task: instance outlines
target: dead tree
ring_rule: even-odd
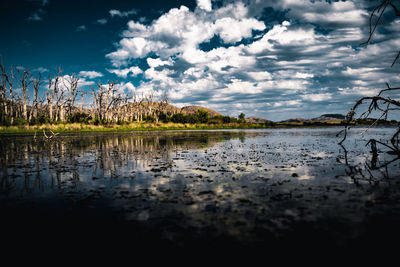
[[[118,100],[119,96],[116,92],[115,86],[116,82],[114,82],[108,81],[108,86],[103,86],[101,82],[97,83],[98,90],[96,90],[92,87],[91,87],[93,99],[93,107],[95,110],[97,116],[101,122],[111,119],[110,112],[110,110],[113,106]]]
[[[33,110],[32,115],[34,119],[37,119],[38,117],[38,108],[39,110],[38,101],[38,92],[41,84],[42,84],[41,78],[41,74],[40,71],[38,75],[36,78],[33,76],[31,76],[31,80],[34,92],[33,105]]]
[[[81,102],[80,105],[80,112],[83,113],[84,111],[84,102],[85,96],[87,93],[82,90],[79,92]]]
[[[48,87],[46,92],[47,106],[48,111],[49,119],[51,122],[53,119],[53,106],[54,96],[54,92],[55,91],[51,92],[51,88],[53,84],[53,81],[51,75],[49,75],[48,78]]]
[[[386,93],[400,90],[400,87],[392,87],[386,82],[386,89],[382,89],[377,95],[370,97],[363,97],[356,102],[347,115],[345,121],[345,126],[343,130],[336,135],[338,136],[343,133],[343,139],[339,142],[340,146],[346,140],[348,131],[351,123],[354,119],[356,113],[362,104],[369,103],[368,107],[358,118],[367,118],[375,111],[380,113],[380,117],[373,122],[369,127],[369,128],[375,125],[379,120],[383,118],[387,120],[389,114],[400,111],[400,101],[385,95]],[[400,13],[393,1],[384,0],[371,13],[369,21],[369,38],[362,44],[368,45],[371,41],[374,34],[384,13],[387,9],[387,7],[392,8],[396,16],[400,18]],[[400,154],[399,139],[400,129],[400,125],[399,123],[396,131],[391,138],[389,144],[372,139],[366,145],[370,145],[373,155],[377,154],[376,143],[380,144],[390,149],[389,153]],[[391,65],[393,67],[399,58],[400,56],[400,50]],[[378,18],[374,21],[375,15]]]
[[[60,88],[59,83],[55,83],[54,85],[55,101],[55,116],[56,120],[63,121],[65,118],[65,104],[67,100],[65,98],[65,90],[64,88]]]
[[[13,124],[14,122],[14,103],[13,86],[14,80],[15,78],[13,69],[11,67],[10,74],[5,76],[9,87],[9,92],[8,107],[9,105],[8,111],[8,115],[10,119],[10,123]]]
[[[344,130],[339,133],[338,135],[343,132],[343,139],[339,142],[340,146],[347,138],[347,133],[350,127],[350,124],[354,119],[356,112],[360,105],[369,102],[369,106],[359,117],[360,119],[364,118],[368,118],[372,112],[376,111],[380,112],[380,117],[373,122],[369,127],[369,128],[375,125],[379,120],[383,118],[387,120],[389,112],[393,112],[400,111],[400,102],[389,97],[382,96],[385,92],[392,91],[400,90],[400,87],[395,88],[391,88],[387,83],[387,88],[380,91],[376,96],[368,97],[363,97],[357,101],[350,111],[346,117]],[[375,154],[376,152],[376,146],[373,144],[377,143],[381,144],[388,148],[393,152],[399,152],[400,150],[399,144],[400,124],[396,131],[390,140],[391,145],[386,144],[382,142],[372,139],[367,143],[371,145],[372,152]]]
[[[73,74],[62,78],[63,83],[64,87],[65,90],[68,95],[66,101],[65,100],[67,115],[71,115],[73,111],[74,105],[78,91],[78,87],[79,77],[78,77],[74,74]]]
[[[1,107],[0,114],[0,119],[2,122],[5,121],[6,117],[7,110],[7,106],[6,101],[7,103],[6,96],[6,89],[8,77],[7,76],[6,70],[3,64],[1,62],[0,65],[1,74],[0,89],[0,109]]]
[[[22,99],[22,110],[23,118],[27,121],[29,121],[28,113],[27,109],[27,105],[29,100],[28,88],[30,84],[30,80],[27,78],[30,76],[30,72],[29,71],[17,69],[17,70],[19,77],[19,81],[20,81],[23,98]]]
[[[46,94],[47,102],[47,106],[49,114],[49,117],[50,121],[57,120],[58,112],[58,106],[59,108],[58,102],[59,84],[61,77],[62,71],[59,67],[58,74],[54,76],[54,79],[50,74],[48,77],[49,82],[48,87]],[[56,117],[53,112],[54,108],[56,108],[55,113]],[[56,104],[55,100],[57,100]]]
[[[167,112],[168,104],[169,106],[169,101],[168,92],[164,90],[161,96],[159,107],[159,111],[160,113],[166,115],[164,116],[168,116]]]

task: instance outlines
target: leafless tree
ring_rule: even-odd
[[[13,92],[13,85],[15,78],[13,69],[11,67],[10,74],[11,75],[5,75],[9,88],[9,98],[8,103],[9,107],[8,111],[8,115],[10,119],[10,123],[13,124],[14,120],[14,104],[15,104]]]
[[[96,88],[92,88],[93,109],[84,108],[85,92],[78,89],[79,79],[78,75],[63,75],[60,67],[55,75],[50,74],[47,78],[48,82],[45,89],[42,87],[43,83],[42,74],[33,75],[30,71],[23,68],[13,68],[8,72],[1,62],[0,67],[0,123],[9,123],[13,124],[16,118],[21,118],[28,122],[36,120],[41,116],[48,117],[50,122],[65,121],[67,116],[76,112],[89,113],[103,121],[113,122],[124,121],[142,121],[147,118],[152,117],[158,122],[161,114],[169,114],[171,117],[176,110],[170,108],[167,92],[158,97],[155,91],[151,91],[146,94],[142,93],[141,94],[133,93],[133,96],[119,90],[118,85],[116,81],[109,81],[105,84],[98,82]],[[81,100],[80,107],[76,107],[75,103],[77,98]],[[17,75],[14,76],[14,69]],[[33,96],[31,100],[30,92]]]
[[[92,91],[93,101],[93,106],[100,121],[106,120],[111,118],[110,114],[110,110],[113,106],[118,100],[120,96],[116,93],[116,89],[115,86],[116,82],[108,81],[108,85],[106,86],[102,86],[104,85],[100,82],[97,83],[97,90],[94,89],[96,88],[91,87]]]
[[[338,136],[343,133],[343,139],[339,142],[340,146],[346,140],[348,131],[357,112],[363,104],[369,104],[366,110],[362,112],[359,118],[368,118],[374,112],[380,113],[380,117],[373,122],[370,126],[371,127],[375,125],[379,119],[387,119],[388,115],[400,111],[400,101],[387,96],[387,92],[392,92],[400,90],[400,87],[392,87],[386,82],[386,88],[379,91],[377,95],[369,97],[363,97],[357,101],[346,116],[344,129],[338,133]],[[400,13],[393,1],[384,0],[372,12],[369,21],[369,36],[366,42],[362,43],[368,45],[371,41],[373,36],[387,8],[392,8],[396,16],[400,17]],[[400,125],[399,123],[397,129],[390,139],[390,144],[379,141],[371,138],[367,144],[370,145],[373,154],[377,154],[377,150],[376,145],[377,143],[386,147],[389,148],[391,153],[399,154],[400,152],[399,141]],[[391,65],[393,67],[399,58],[400,56],[400,50]]]
[[[21,87],[23,97],[22,100],[22,108],[23,118],[27,121],[29,121],[27,106],[29,99],[28,88],[30,84],[31,81],[28,79],[31,74],[30,73],[30,72],[24,69],[23,70],[19,69],[17,69],[17,72],[19,76],[19,80]]]
[[[1,107],[0,114],[0,120],[3,121],[6,119],[7,108],[6,99],[6,89],[8,77],[7,76],[6,70],[3,64],[1,62],[0,65],[1,74],[0,89],[0,109]]]
[[[67,115],[71,115],[73,110],[76,97],[78,93],[78,89],[79,77],[78,77],[74,74],[63,77],[62,79],[65,91],[68,95],[66,98],[65,104],[66,104]]]
[[[32,74],[31,77],[31,81],[33,88],[34,92],[33,105],[33,113],[32,115],[34,119],[37,119],[38,117],[38,111],[39,107],[38,102],[39,104],[38,97],[38,93],[41,83],[42,85],[41,77],[41,73],[39,72],[36,78]]]

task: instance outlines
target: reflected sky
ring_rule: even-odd
[[[365,144],[370,137],[384,140],[395,129],[387,128],[370,129],[366,135],[360,135],[366,129],[353,129],[344,147],[338,146],[336,135],[340,128],[306,128],[302,129],[243,130],[221,131],[188,131],[74,134],[59,136],[50,142],[39,136],[1,136],[0,202],[2,209],[19,205],[40,206],[55,206],[59,209],[111,210],[117,214],[119,220],[141,222],[151,225],[166,219],[185,229],[189,227],[199,232],[212,228],[215,232],[246,240],[256,240],[261,237],[254,229],[263,229],[272,233],[289,228],[295,223],[301,221],[317,221],[321,218],[331,217],[352,222],[360,222],[364,219],[366,203],[376,203],[391,188],[395,189],[400,172],[399,162],[394,155],[382,153],[371,164],[371,154]]]

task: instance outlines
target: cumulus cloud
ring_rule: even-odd
[[[303,114],[320,112],[321,108],[337,105],[336,111],[341,110],[346,113],[351,99],[376,92],[372,88],[388,82],[400,82],[390,65],[390,60],[382,59],[383,55],[395,54],[400,46],[400,32],[395,21],[385,24],[383,30],[398,33],[395,38],[389,39],[378,32],[376,42],[366,47],[358,46],[367,35],[368,10],[365,4],[351,0],[336,2],[300,0],[266,1],[251,0],[241,1],[223,1],[223,5],[213,6],[211,0],[198,0],[196,9],[192,10],[184,6],[173,8],[151,22],[144,25],[141,21],[129,21],[114,51],[106,55],[114,69],[107,70],[123,78],[143,74],[144,78],[136,88],[128,83],[124,84],[124,88],[137,91],[156,90],[160,91],[167,90],[175,105],[194,104],[203,104],[231,114],[238,112],[279,120],[294,115],[287,113],[295,111]],[[275,14],[264,14],[265,11],[282,14],[281,19],[270,21],[264,17]],[[136,70],[138,61],[147,63],[147,67]]]
[[[77,77],[72,75],[66,74],[62,76],[61,75],[61,80],[59,80],[59,87],[61,90],[65,90],[67,89],[65,88],[70,86],[70,81]],[[78,82],[78,89],[84,89],[89,86],[92,86],[96,83],[93,81],[87,80],[86,77],[80,76]],[[53,84],[55,81],[54,77],[52,80]]]
[[[138,75],[139,74],[143,73],[143,72],[140,68],[136,66],[131,66],[133,67],[122,69],[109,69],[107,70],[111,73],[113,73],[119,77],[125,78],[126,79],[129,73],[131,77],[134,77]]]
[[[120,66],[127,63],[132,58],[141,58],[145,57],[152,52],[163,58],[168,58],[177,54],[184,54],[188,57],[196,56],[202,53],[198,48],[201,43],[208,41],[215,35],[219,35],[226,43],[239,42],[244,38],[248,38],[252,36],[252,31],[265,29],[264,23],[252,18],[246,18],[244,13],[242,18],[223,17],[223,14],[211,15],[191,12],[185,5],[178,8],[174,8],[157,19],[149,27],[138,22],[132,21],[128,23],[128,29],[123,32],[124,37],[119,43],[117,51],[111,53],[106,56],[111,59],[114,66]],[[244,4],[238,3],[237,5],[241,6]]]
[[[211,11],[212,9],[212,7],[211,0],[197,0],[197,4],[198,8],[202,9],[206,11]]]
[[[103,75],[102,73],[94,71],[80,71],[79,74],[79,76],[84,77],[91,79],[102,77]]]

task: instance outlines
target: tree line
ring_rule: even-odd
[[[136,121],[140,122],[144,121],[149,122],[200,123],[218,124],[229,123],[245,123],[245,116],[242,112],[238,118],[226,116],[210,116],[208,111],[199,109],[193,114],[189,114],[170,104],[166,91],[157,97],[154,91],[140,95],[135,94],[129,95],[120,91],[116,81],[109,81],[105,84],[99,81],[92,86],[90,91],[86,91],[79,88],[80,78],[77,74],[65,75],[60,67],[55,74],[50,74],[46,77],[40,72],[35,73],[23,68],[12,68],[8,69],[0,62],[0,124],[8,126],[17,125],[71,122],[99,124],[123,123]],[[91,100],[90,106],[85,105],[85,98]]]
[[[60,68],[54,76],[50,74],[46,78],[39,72],[35,74],[28,70],[21,68],[12,68],[8,70],[1,62],[0,67],[0,125],[14,125],[67,122],[116,123],[120,121],[144,121],[149,120],[157,122],[164,117],[171,117],[180,110],[170,105],[166,92],[156,99],[154,91],[144,95],[129,95],[122,93],[118,90],[116,81],[108,81],[106,85],[99,81],[92,87],[90,92],[79,89],[80,77],[74,74],[70,75],[63,75]],[[92,100],[89,107],[84,106],[85,97]]]

